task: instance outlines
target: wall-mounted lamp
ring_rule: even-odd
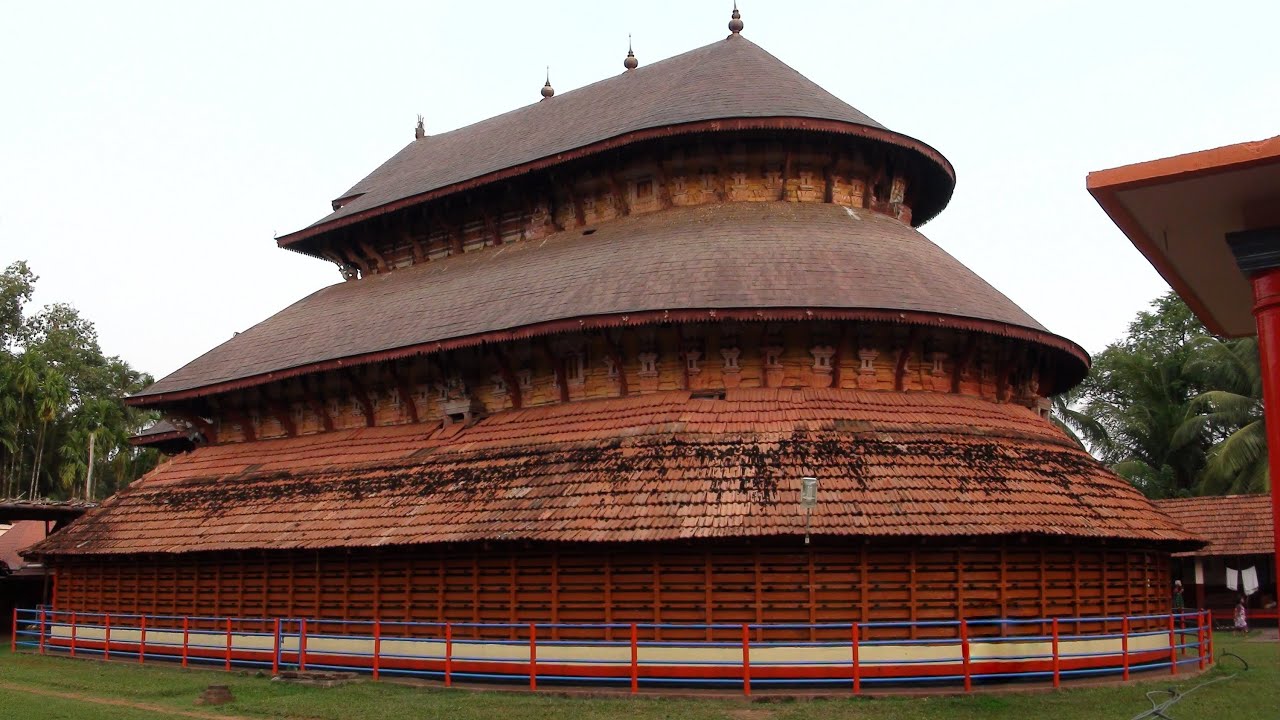
[[[805,543],[807,546],[810,542],[809,532],[811,511],[816,507],[817,501],[818,479],[815,477],[801,477],[801,496],[800,498],[801,506],[805,508],[806,519],[805,528]]]

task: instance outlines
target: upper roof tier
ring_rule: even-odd
[[[730,203],[668,209],[614,220],[587,231],[565,230],[539,241],[509,244],[326,287],[218,346],[132,398],[135,404],[150,404],[212,394],[350,364],[586,328],[649,324],[678,319],[724,320],[741,310],[751,320],[822,318],[876,320],[972,330],[1025,339],[1052,349],[1064,367],[1058,381],[1074,385],[1087,371],[1087,355],[1078,346],[1048,332],[1022,309],[915,229],[885,215],[823,203]]]
[[[917,226],[936,215],[949,201],[954,185],[954,171],[947,159],[928,145],[888,129],[830,93],[736,32],[726,39],[447,133],[415,140],[334,201],[335,211],[311,226],[277,239],[282,247],[409,206],[635,142],[685,134],[752,129],[813,131],[862,137],[902,148],[924,157],[927,177],[914,179],[922,189],[912,217]]]

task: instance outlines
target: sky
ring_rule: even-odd
[[[643,65],[725,37],[731,1],[555,2],[190,2],[0,3],[0,266],[24,258],[40,277],[34,305],[68,301],[96,324],[104,350],[159,378],[318,288],[341,280],[334,265],[277,248],[273,239],[326,216],[331,201],[411,140],[417,113],[425,115],[428,134],[444,132],[537,101],[547,65],[559,94],[622,71],[628,32]],[[740,0],[746,37],[889,128],[925,141],[954,163],[959,183],[948,209],[920,229],[1052,330],[1095,352],[1122,335],[1131,318],[1168,288],[1084,190],[1089,171],[1280,134],[1280,57],[1273,52],[1280,2],[1021,2]]]

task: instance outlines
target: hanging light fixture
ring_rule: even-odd
[[[811,512],[816,507],[817,501],[818,479],[815,477],[801,477],[801,490],[800,501],[801,505],[805,510],[806,519],[805,526],[805,543],[807,546],[810,542],[809,532]]]

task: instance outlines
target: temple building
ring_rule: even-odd
[[[645,623],[644,636],[717,637],[722,624],[902,622],[881,635],[930,637],[929,621],[1135,615],[1169,612],[1170,554],[1202,544],[1058,430],[1049,419],[1049,398],[1079,383],[1089,368],[1085,350],[1048,330],[916,229],[946,208],[956,180],[952,165],[930,145],[883,126],[744,38],[739,16],[726,39],[650,65],[630,53],[619,75],[561,94],[548,79],[536,103],[436,136],[420,123],[412,142],[333,201],[330,215],[277,241],[280,247],[336,266],[343,277],[207,352],[127,401],[162,413],[193,451],[180,453],[34,550],[55,572],[54,606],[61,611],[476,623]],[[981,633],[1024,632],[990,624]]]

